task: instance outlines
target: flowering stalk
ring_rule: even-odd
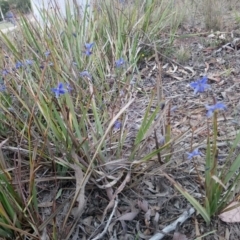
[[[217,153],[218,155],[217,150],[217,142],[218,126],[217,117],[218,113],[219,112],[215,111],[213,117],[213,147],[212,147],[213,160],[212,173],[213,174],[215,175],[217,172],[217,156],[218,158]]]

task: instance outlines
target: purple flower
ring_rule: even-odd
[[[201,93],[205,91],[207,89],[211,87],[207,84],[207,81],[208,79],[205,75],[204,77],[194,82],[192,82],[189,84],[191,88],[195,89],[194,90],[194,94],[197,94],[198,92]]]
[[[202,155],[201,152],[200,153],[198,148],[196,149],[192,152],[190,153],[186,153],[188,154],[188,158],[189,160],[196,156],[201,156]]]
[[[2,92],[6,90],[6,86],[2,83],[0,85],[0,92]]]
[[[86,77],[91,78],[91,77],[90,73],[86,70],[85,70],[81,72],[80,73],[80,77]]]
[[[92,53],[92,51],[86,50],[85,49],[85,54],[86,56],[90,56]]]
[[[69,91],[69,85],[66,85],[66,89],[63,83],[59,83],[57,87],[58,88],[53,88],[51,89],[53,93],[55,93],[56,98],[60,97],[59,96],[64,94]]]
[[[10,73],[7,69],[3,69],[2,74],[4,76],[5,76]]]
[[[90,50],[91,50],[94,45],[94,41],[93,43],[85,43],[85,49]]]
[[[68,92],[72,91],[74,89],[69,85],[71,84],[66,84],[66,88]]]
[[[23,66],[22,62],[18,61],[17,61],[15,65],[16,69],[18,69],[22,67],[23,67]]]
[[[207,117],[211,117],[213,114],[215,110],[225,110],[227,109],[226,105],[220,102],[215,103],[217,104],[210,106],[211,105],[207,105],[205,106],[208,112],[207,113]]]
[[[43,54],[47,57],[52,53],[48,50],[49,51],[47,51]]]
[[[118,68],[124,65],[125,64],[125,60],[122,58],[121,58],[115,61],[115,63],[117,68]]]
[[[92,54],[92,48],[94,45],[94,43],[85,43],[85,53],[88,57],[89,56]]]
[[[33,64],[33,60],[27,59],[25,61],[26,66],[27,65],[32,65]]]
[[[120,129],[122,125],[120,121],[117,120],[114,124],[113,128],[116,130],[119,130]]]

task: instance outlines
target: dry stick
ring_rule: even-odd
[[[190,208],[189,210],[183,212],[183,213],[179,218],[169,225],[162,230],[163,233],[158,233],[154,235],[154,236],[149,239],[150,240],[160,240],[168,233],[174,230],[175,230],[179,223],[180,223],[180,225],[188,219],[195,211],[195,209],[194,208]]]
[[[117,209],[118,201],[116,198],[115,202],[114,207],[110,216],[104,229],[102,233],[98,234],[95,238],[91,239],[94,240],[102,239],[105,234],[106,233],[108,228],[115,213],[116,207]]]
[[[156,132],[156,129],[154,129],[154,133],[156,148],[156,150],[159,150],[159,146]],[[157,155],[160,166],[164,164],[164,162],[162,162],[161,157],[161,153],[159,152],[158,151]]]

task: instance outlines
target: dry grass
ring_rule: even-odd
[[[176,9],[183,13],[184,11],[184,17],[185,23],[189,24],[192,27],[201,27],[207,30],[212,30],[214,31],[219,30],[221,31],[225,29],[230,25],[232,28],[233,22],[233,17],[235,12],[236,14],[239,10],[239,2],[236,0],[202,0],[198,1],[194,0],[176,0],[175,3]]]

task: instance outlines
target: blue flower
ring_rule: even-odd
[[[196,149],[192,152],[190,153],[186,153],[188,154],[188,158],[189,160],[196,156],[201,156],[202,155],[201,152],[200,153],[198,148]]]
[[[2,92],[6,90],[6,86],[2,83],[0,85],[0,92]]]
[[[68,92],[72,91],[74,89],[69,85],[71,84],[66,84],[66,88]]]
[[[122,124],[121,122],[117,120],[114,124],[113,128],[114,126],[114,129],[119,130],[121,128]]]
[[[194,94],[197,94],[198,92],[201,93],[205,91],[207,89],[211,87],[207,84],[207,81],[208,79],[205,75],[204,77],[200,79],[195,82],[192,82],[188,85],[190,85],[190,87],[194,89]]]
[[[217,104],[210,106],[211,105],[207,105],[205,106],[208,112],[207,113],[207,117],[211,117],[213,114],[215,110],[225,110],[227,109],[225,104],[224,104],[220,102],[215,103]]]
[[[92,48],[94,45],[94,43],[85,43],[85,53],[88,57],[89,56],[92,54]]]
[[[47,51],[43,54],[47,57],[52,53],[48,50],[49,51]]]
[[[93,43],[85,43],[85,49],[90,50],[91,50],[94,45],[94,41]]]
[[[26,66],[27,65],[32,65],[33,64],[33,60],[27,59],[25,61]]]
[[[63,83],[59,83],[57,87],[58,88],[53,88],[51,89],[53,93],[55,93],[56,98],[60,97],[59,96],[64,94],[69,91],[68,88],[69,88],[68,84],[66,89]]]
[[[18,61],[17,61],[15,65],[16,69],[18,69],[22,67],[23,67],[23,66],[22,62]]]
[[[92,51],[86,50],[85,53],[86,56],[90,56],[92,53]]]
[[[3,69],[2,74],[4,76],[5,76],[10,73],[7,69]]]
[[[125,64],[125,60],[122,58],[121,58],[115,61],[115,63],[117,68],[118,68],[124,65]]]
[[[86,77],[91,78],[91,77],[90,73],[86,70],[85,70],[81,72],[80,73],[80,77]]]

